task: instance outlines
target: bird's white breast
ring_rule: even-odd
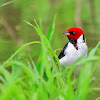
[[[69,66],[75,63],[77,60],[79,58],[83,55],[87,56],[88,47],[87,46],[85,42],[81,41],[80,41],[82,37],[82,35],[79,40],[77,42],[78,50],[75,48],[73,44],[69,42],[67,47],[64,52],[64,54],[65,56],[59,60],[61,65]]]

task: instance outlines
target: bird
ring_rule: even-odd
[[[84,57],[87,57],[88,49],[88,47],[86,43],[85,42],[84,33],[83,35],[83,30],[79,28],[75,27],[73,27],[64,32],[62,33],[68,37],[69,41],[64,47],[60,53],[58,57],[59,59],[59,63],[60,61],[61,66],[65,66],[65,67],[73,65],[80,57],[84,55]]]

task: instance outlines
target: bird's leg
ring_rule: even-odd
[[[62,48],[61,48],[54,50],[55,53],[60,50],[62,50]]]

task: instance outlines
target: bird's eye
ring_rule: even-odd
[[[76,34],[74,30],[73,32],[74,36]]]
[[[70,32],[70,34],[75,35],[75,31],[71,31],[73,32]]]

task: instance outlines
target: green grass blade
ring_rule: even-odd
[[[30,55],[28,56],[30,57],[34,70],[35,71],[38,76],[39,74],[37,70],[36,66],[32,59]]]
[[[11,60],[20,52],[26,47],[29,45],[37,43],[41,44],[40,43],[39,41],[35,41],[33,42],[27,43],[25,44],[21,47],[9,58],[3,65],[4,66]]]
[[[12,3],[16,1],[17,0],[13,0],[11,1],[10,1],[4,4],[0,5],[0,7],[2,7]]]
[[[95,53],[100,44],[100,41],[99,41],[95,48],[92,49],[89,54],[89,57],[94,56]]]
[[[55,21],[56,17],[54,17],[52,21],[48,31],[46,35],[46,37],[49,41],[50,43],[54,32],[55,26]]]

